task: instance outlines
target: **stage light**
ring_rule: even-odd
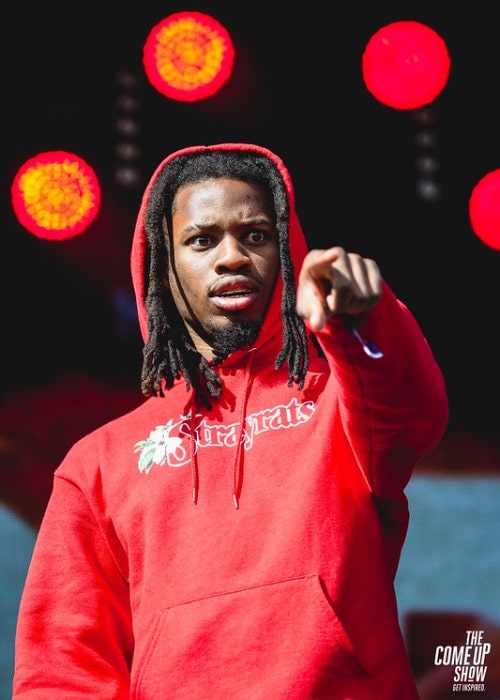
[[[17,172],[11,188],[11,199],[14,211],[20,223],[31,233],[38,237],[53,240],[64,240],[75,236],[86,230],[97,215],[100,205],[101,195],[99,182],[93,170],[80,156],[59,150],[43,152],[26,161]]]
[[[429,104],[441,93],[448,81],[451,63],[447,47],[443,39],[430,26],[414,21],[397,21],[382,27],[373,35],[366,45],[362,58],[362,76],[368,91],[384,105],[401,110],[410,110],[419,108]]]
[[[500,250],[500,169],[496,169],[488,173],[480,179],[473,189],[469,201],[469,216],[471,225],[474,232],[483,243],[495,250]]]
[[[130,190],[137,189],[141,184],[143,174],[142,170],[143,158],[143,127],[141,114],[142,108],[142,99],[141,82],[138,75],[129,70],[120,70],[116,73],[117,93],[115,102],[116,108],[115,130],[116,140],[114,151],[116,157],[113,177],[114,181],[119,187]]]
[[[416,126],[414,141],[417,147],[415,162],[417,173],[416,192],[420,199],[429,203],[437,203],[442,197],[442,188],[439,180],[440,170],[440,162],[438,154],[439,139],[437,133],[438,112],[435,108],[428,106],[411,112],[411,119]]]
[[[176,101],[191,102],[202,100],[215,94],[226,82],[231,75],[234,57],[234,48],[227,30],[213,18],[203,13],[186,11],[172,14],[153,27],[146,41],[143,51],[143,63],[148,80],[161,94]]]

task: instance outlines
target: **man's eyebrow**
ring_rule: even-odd
[[[271,224],[272,226],[273,221],[271,217],[267,216],[262,216],[260,217],[250,218],[248,223],[259,224],[267,224],[265,225]]]
[[[198,231],[213,227],[213,224],[208,223],[202,224],[195,223],[188,225],[184,230],[185,233],[195,232]]]
[[[236,222],[236,226],[244,227],[250,225],[260,225],[273,226],[273,222],[271,218],[267,216],[260,216],[256,217],[250,217],[247,219]],[[184,233],[198,232],[213,228],[217,228],[221,225],[215,220],[201,223],[194,222],[190,224],[184,229]]]

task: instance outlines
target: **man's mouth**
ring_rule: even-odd
[[[258,288],[256,284],[250,281],[230,281],[232,282],[221,283],[210,293],[210,297],[215,306],[224,311],[239,311],[248,309],[255,301],[258,295]]]
[[[247,295],[252,294],[253,290],[252,289],[235,287],[235,288],[228,289],[218,292],[216,296],[225,297],[233,297],[243,295]]]

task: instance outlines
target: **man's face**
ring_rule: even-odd
[[[170,258],[168,281],[174,301],[189,330],[196,347],[207,359],[212,359],[212,350],[217,334],[230,331],[245,322],[262,322],[271,297],[279,269],[279,250],[272,206],[261,186],[227,178],[215,178],[181,187],[174,198],[170,239]]]

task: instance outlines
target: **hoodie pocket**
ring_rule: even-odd
[[[138,675],[132,679],[133,697],[139,700],[157,700],[162,697],[176,700],[371,700],[375,697],[366,672],[357,659],[352,645],[342,625],[324,594],[319,576],[313,575],[224,593],[189,602],[159,611],[146,651],[133,663]]]

